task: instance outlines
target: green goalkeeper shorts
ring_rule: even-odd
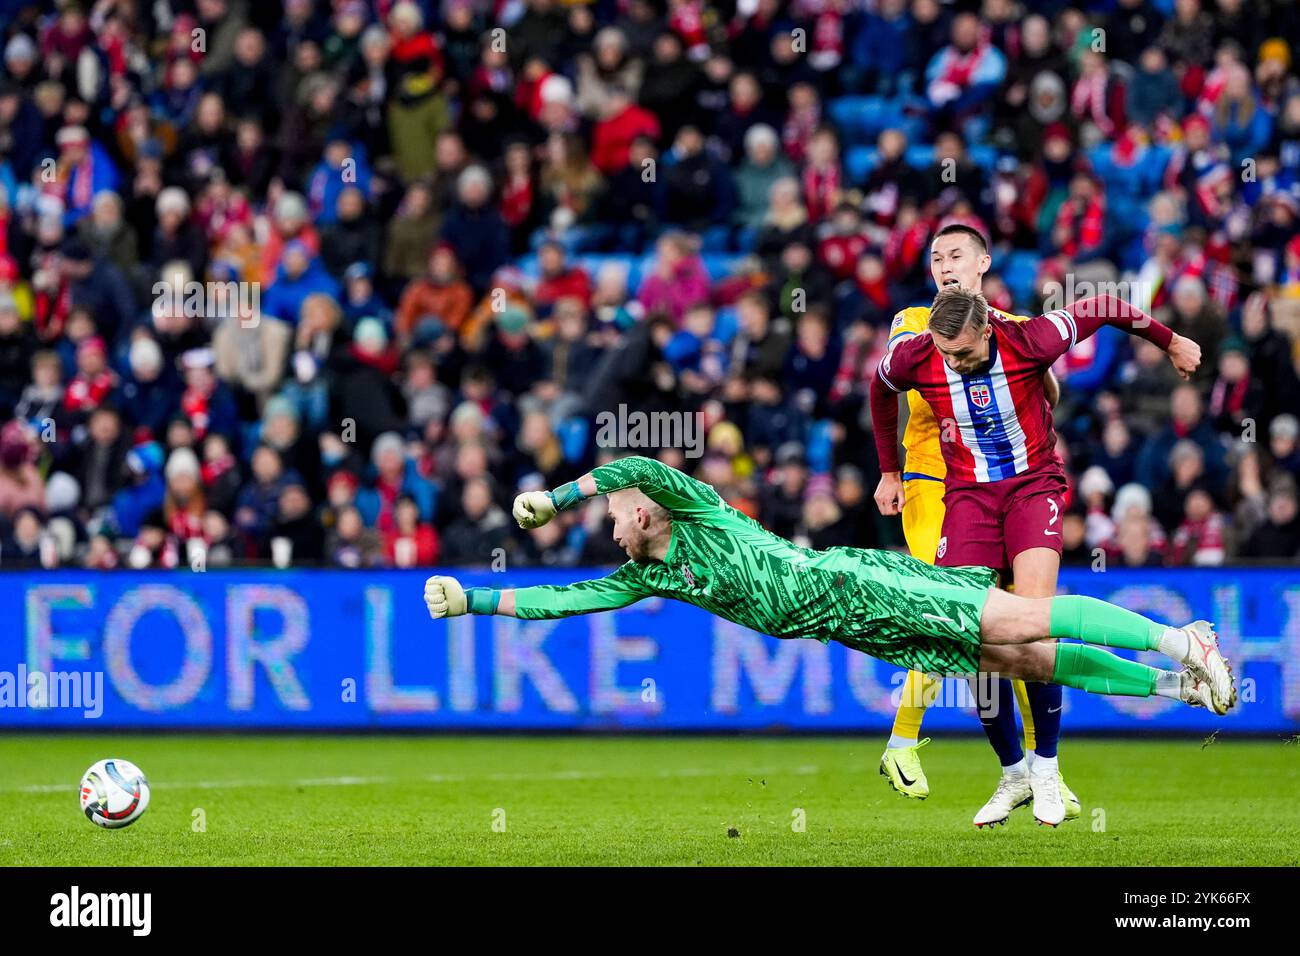
[[[981,653],[980,619],[990,588],[997,584],[997,572],[983,567],[937,567],[898,552],[854,549],[862,557],[855,578],[856,587],[849,589],[853,603],[850,614],[834,639],[851,648],[907,669],[937,674],[968,674],[978,672]]]

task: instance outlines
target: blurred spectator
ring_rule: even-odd
[[[1169,559],[1170,565],[1193,565],[1198,566],[1222,564],[1225,556],[1224,535],[1224,520],[1208,490],[1194,487],[1186,496],[1184,506],[1184,518],[1172,537]]]
[[[1139,455],[1137,467],[1139,481],[1154,491],[1166,483],[1173,469],[1171,454],[1176,444],[1184,443],[1193,446],[1200,452],[1201,468],[1209,480],[1219,482],[1226,474],[1222,448],[1211,424],[1204,416],[1204,408],[1200,394],[1193,385],[1183,384],[1173,390],[1169,403],[1171,422],[1145,444]]]
[[[1300,555],[1300,513],[1294,481],[1283,481],[1268,494],[1266,519],[1244,542],[1238,552],[1241,557],[1252,558],[1292,559]]]

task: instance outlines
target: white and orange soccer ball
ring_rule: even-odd
[[[150,787],[144,774],[134,763],[118,758],[109,758],[95,762],[83,776],[80,788],[80,805],[87,819],[101,828],[115,829],[127,826],[141,817],[149,805]]]

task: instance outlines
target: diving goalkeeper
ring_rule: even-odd
[[[522,529],[535,528],[596,494],[607,494],[614,539],[631,559],[606,577],[565,585],[543,585],[512,589],[464,588],[452,577],[434,575],[426,581],[425,600],[433,619],[473,613],[547,619],[621,608],[653,595],[691,603],[743,626],[779,638],[830,639],[903,668],[941,675],[986,673],[1032,681],[1052,682],[1098,694],[1144,697],[1163,696],[1224,714],[1236,703],[1235,681],[1210,623],[1202,621],[1174,628],[1089,596],[1026,598],[995,588],[996,572],[983,567],[937,567],[898,552],[839,547],[819,551],[798,547],[725,503],[712,487],[656,460],[634,456],[614,461],[552,491],[525,492],[516,498],[512,513]],[[1161,670],[1088,645],[1158,651],[1184,666],[1182,670]],[[1036,643],[1048,638],[1082,640],[1084,644]]]

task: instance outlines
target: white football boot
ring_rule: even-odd
[[[1066,807],[1061,788],[1059,772],[1054,771],[1049,773],[1029,774],[1029,783],[1032,794],[1032,806],[1034,817],[1039,824],[1054,827],[1059,825],[1066,819]]]
[[[1191,669],[1180,671],[1181,685],[1181,700],[1193,707],[1202,707],[1213,710],[1214,702],[1212,690],[1208,684],[1196,677]]]
[[[1198,620],[1180,629],[1189,636],[1189,652],[1186,659],[1182,661],[1197,679],[1208,685],[1212,698],[1210,709],[1217,714],[1223,715],[1236,704],[1237,692],[1231,666],[1219,649],[1217,634],[1209,621]]]
[[[1005,824],[1012,810],[1029,802],[1033,796],[1030,784],[1030,774],[1026,772],[1010,773],[1004,771],[994,792],[988,801],[973,818],[974,825],[979,828]]]

